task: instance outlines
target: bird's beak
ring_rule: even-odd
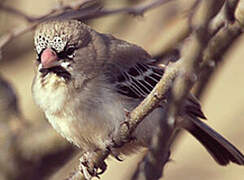
[[[58,59],[58,57],[55,51],[50,48],[46,48],[42,53],[41,56],[41,60],[42,68],[50,68],[56,66],[60,65],[59,64]]]

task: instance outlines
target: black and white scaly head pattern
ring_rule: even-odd
[[[39,25],[35,32],[34,39],[35,48],[38,54],[42,54],[41,53],[44,49],[49,47],[50,48],[54,49],[57,53],[62,53],[60,52],[64,51],[67,46],[74,46],[78,47],[82,42],[83,41],[82,37],[84,37],[86,33],[83,28],[84,24],[78,21],[74,21],[70,20],[71,21],[52,21],[43,23]],[[87,25],[86,27],[85,29],[87,29]]]
[[[78,49],[84,45],[88,36],[89,32],[89,27],[82,23],[78,21],[73,20],[65,21],[55,20],[51,20],[53,21],[48,21],[43,23],[38,26],[35,32],[34,39],[35,48],[37,53],[38,70],[43,73],[43,76],[46,76],[49,72],[53,72],[57,75],[66,79],[70,79],[72,69],[71,68],[72,64],[74,64],[74,58],[76,53]],[[60,66],[53,67],[48,69],[43,69],[41,63],[40,65],[42,52],[47,48],[51,48],[57,55]]]

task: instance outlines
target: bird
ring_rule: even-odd
[[[32,85],[32,92],[35,103],[42,109],[46,117],[54,129],[70,142],[79,148],[83,153],[92,152],[99,150],[104,150],[111,145],[111,139],[119,135],[119,127],[124,121],[126,114],[134,109],[152,90],[164,74],[165,68],[158,66],[158,61],[151,56],[148,52],[139,46],[117,38],[109,34],[104,34],[96,31],[89,26],[78,20],[72,19],[52,19],[41,23],[36,29],[34,35],[34,44],[37,57],[35,63],[35,76]],[[222,136],[200,119],[206,119],[201,109],[200,103],[194,95],[189,94],[185,101],[180,115],[182,119],[180,123],[176,123],[177,128],[186,130],[200,142],[218,164],[224,166],[232,162],[240,165],[244,165],[244,156],[238,149]],[[153,132],[160,124],[167,121],[161,119],[166,112],[164,103],[167,103],[167,96],[165,101],[161,105],[152,111],[137,127],[132,134],[133,140],[122,147],[116,149],[112,155],[122,154],[126,155],[137,152],[141,147],[149,147]]]

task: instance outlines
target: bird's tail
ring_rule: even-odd
[[[207,150],[215,160],[217,163],[224,166],[231,162],[235,163],[239,165],[244,165],[244,157],[242,153],[235,147],[223,137],[214,130],[211,128],[206,124],[200,120],[196,118],[188,118],[187,123],[184,123],[183,128],[190,132]]]

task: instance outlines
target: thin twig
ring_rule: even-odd
[[[169,2],[173,0],[156,0],[151,3],[144,5],[138,5],[134,7],[121,9],[121,10],[116,12],[116,13],[120,13],[122,12],[131,14],[136,15],[142,15],[147,11],[150,9],[153,9],[159,7],[161,5]]]
[[[205,52],[204,55],[203,63],[201,65],[202,72],[201,72],[199,80],[199,83],[195,91],[195,94],[197,98],[201,98],[203,95],[206,88],[209,83],[210,79],[217,70],[220,64],[224,63],[224,59],[223,57],[227,51],[235,41],[239,38],[242,33],[242,29],[238,21],[237,20],[234,24],[230,24],[225,27],[222,28],[210,42],[208,47]],[[217,44],[218,46],[215,45]]]
[[[227,0],[229,1],[225,1],[225,3],[220,12],[212,21],[209,28],[210,34],[214,35],[214,34],[218,32],[219,29],[221,29],[221,27],[226,25],[230,23],[233,23],[235,19],[234,15],[236,7],[239,1],[240,0]]]
[[[4,36],[0,37],[0,50],[7,44],[13,40],[14,39],[28,32],[29,32],[35,28],[38,24],[39,23],[32,23],[34,24],[29,24],[31,25],[23,27],[19,27],[13,30],[13,31],[3,35]]]
[[[17,16],[20,17],[24,18],[26,21],[31,22],[35,21],[35,18],[29,16],[24,13],[23,12],[8,6],[3,6],[5,5],[0,4],[0,9],[9,13]]]
[[[226,1],[225,4],[218,15],[216,16],[211,24],[210,29],[210,33],[216,32],[217,33],[215,37],[211,39],[207,49],[206,49],[204,53],[203,62],[201,65],[202,71],[199,78],[199,82],[195,90],[195,94],[198,99],[199,99],[203,96],[204,92],[210,81],[210,79],[217,70],[220,64],[222,64],[224,59],[223,57],[225,53],[222,53],[227,51],[233,43],[240,35],[242,30],[241,25],[240,25],[238,20],[234,22],[230,21],[228,17],[234,17],[235,10],[239,1],[240,0],[232,0],[230,1]],[[218,46],[215,45],[218,44]]]
[[[207,1],[202,1],[201,4],[203,13],[201,14],[201,18],[199,18],[198,23],[192,24],[194,31],[190,39],[192,41],[185,46],[187,47],[186,51],[183,51],[183,64],[180,77],[176,79],[176,81],[173,90],[173,99],[175,99],[175,103],[174,107],[177,107],[176,110],[171,109],[174,113],[172,112],[171,116],[174,117],[178,116],[179,111],[178,107],[182,105],[186,96],[188,95],[189,91],[195,82],[197,76],[200,70],[199,65],[203,58],[203,52],[207,45],[211,37],[209,34],[208,29],[210,20],[218,13],[223,4],[223,0],[211,0]]]
[[[38,17],[35,17],[31,15],[27,15],[27,14],[19,10],[12,8],[12,7],[1,4],[0,5],[0,9],[7,12],[8,13],[15,15],[19,18],[22,18],[26,20],[26,21],[31,23],[32,22],[40,21],[53,14],[56,13],[64,11],[68,9],[72,9],[75,7],[73,6],[81,8],[84,5],[88,3],[97,0],[81,0],[77,2],[76,1],[75,5],[71,4],[72,5],[63,5],[65,6],[60,5],[59,7],[52,9],[47,13]]]
[[[156,0],[152,2],[145,5],[136,5],[133,7],[129,7],[114,9],[103,9],[99,8],[89,9],[86,11],[81,10],[83,9],[75,10],[69,10],[49,18],[64,18],[84,20],[88,20],[92,19],[106,16],[110,15],[123,14],[131,14],[135,16],[140,16],[144,14],[147,11],[160,6],[161,5],[174,1],[175,0]]]
[[[71,7],[67,5],[65,6],[61,6],[58,8],[50,10],[49,12],[45,14],[38,17],[34,17],[26,14],[16,9],[11,8],[11,7],[0,4],[0,9],[1,9],[9,13],[16,15],[21,18],[24,18],[27,22],[31,23],[30,24],[24,27],[18,27],[6,34],[2,35],[2,37],[0,37],[0,54],[2,48],[14,39],[26,33],[31,31],[39,24],[44,21],[49,17],[54,14],[59,12],[60,13],[66,10],[67,9],[72,9]],[[80,7],[81,7],[87,3],[96,0],[83,0],[78,3],[80,4],[75,4]]]
[[[105,16],[118,14],[123,13],[131,14],[136,15],[141,15],[147,11],[154,8],[158,7],[171,1],[173,0],[156,0],[146,5],[139,5],[132,7],[114,9],[108,10],[110,9],[92,8],[83,9],[82,6],[88,3],[97,0],[83,0],[79,5],[80,9],[72,9],[72,7],[67,5],[68,6],[62,6],[58,8],[51,10],[47,13],[39,17],[34,17],[24,14],[24,13],[6,6],[0,5],[0,9],[6,10],[10,13],[16,14],[20,14],[22,18],[31,23],[26,27],[22,28],[17,28],[11,32],[0,37],[0,50],[8,43],[12,41],[14,39],[34,29],[37,25],[46,20],[54,18],[66,18],[83,20],[87,20]]]

